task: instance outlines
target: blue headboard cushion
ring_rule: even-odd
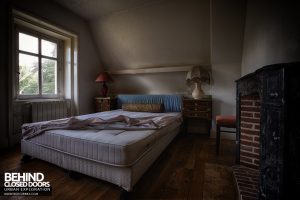
[[[139,95],[133,95],[121,94],[117,96],[118,102],[118,108],[122,108],[122,104],[127,103],[145,103],[143,104],[152,103],[162,103],[164,106],[164,112],[181,112],[182,102],[182,95],[147,95],[143,94]]]

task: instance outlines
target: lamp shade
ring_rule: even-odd
[[[95,82],[101,82],[99,83],[104,82],[113,82],[113,80],[110,75],[106,72],[103,72],[99,73],[99,74],[96,79]]]
[[[188,72],[186,78],[187,85],[189,86],[195,83],[199,83],[202,84],[204,83],[209,84],[210,82],[210,75],[207,70],[204,69],[199,66],[195,66],[189,71]]]
[[[190,87],[193,85],[194,85],[194,89],[192,93],[192,97],[195,99],[199,99],[203,97],[204,93],[201,87],[202,84],[204,83],[209,84],[210,82],[210,76],[208,72],[204,69],[199,66],[195,66],[189,71],[188,72],[186,78],[187,85]]]

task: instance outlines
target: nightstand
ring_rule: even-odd
[[[190,119],[195,119],[204,121],[207,127],[208,132],[208,136],[210,136],[210,133],[212,121],[212,102],[211,98],[207,99],[190,99],[184,98],[183,100],[182,111],[183,121],[184,119],[183,125],[183,129],[186,134],[187,130],[187,129],[189,122]]]
[[[96,97],[95,100],[95,104],[96,112],[110,111],[111,110],[115,108],[116,106],[116,98],[108,97]]]

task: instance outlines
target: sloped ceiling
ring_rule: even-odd
[[[195,64],[210,65],[210,0],[107,0],[54,0],[63,6],[71,10],[82,17],[87,20],[97,47],[99,56],[105,69],[110,70],[124,68],[134,68],[164,66],[171,66],[191,64]]]
[[[107,15],[112,13],[121,11],[136,7],[141,6],[148,3],[154,2],[156,0],[54,0],[58,3],[74,12],[87,20],[93,20],[98,18],[104,15]]]
[[[196,65],[210,65],[210,40],[210,0],[55,0],[60,4],[87,20],[104,69],[108,71],[116,71],[124,69],[138,69],[148,67],[166,67],[187,65],[191,64]],[[114,89],[113,93],[171,93],[184,92],[186,88],[185,80],[186,72],[177,72],[179,73],[155,74],[145,74],[136,76],[133,80],[131,76],[123,76],[113,77],[115,81],[111,89]]]

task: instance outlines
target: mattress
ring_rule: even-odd
[[[143,155],[147,153],[158,140],[166,135],[180,126],[181,122],[180,120],[175,120],[174,122],[160,129],[154,130],[138,130],[134,131],[124,130],[53,130],[47,131],[43,134],[37,136],[25,141],[27,142],[67,154],[100,163],[113,166],[126,167],[134,165]],[[100,117],[104,119],[108,119],[120,115],[125,115],[133,118],[138,117],[163,116],[177,116],[181,119],[181,113],[178,112],[162,113],[127,112],[122,110],[111,111],[79,116],[79,118],[84,119],[92,117]]]

